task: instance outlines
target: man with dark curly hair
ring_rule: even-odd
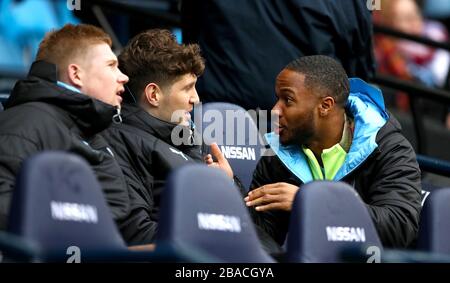
[[[265,135],[273,154],[261,157],[254,173],[250,192],[245,199],[246,203],[251,209],[256,224],[262,228],[280,245],[284,243],[288,231],[290,215],[295,195],[301,185],[317,180],[343,181],[351,185],[365,203],[384,246],[392,248],[407,248],[413,243],[417,235],[421,205],[421,175],[413,148],[402,134],[400,124],[386,109],[381,91],[358,78],[349,78],[340,63],[328,56],[316,55],[302,57],[291,62],[277,76],[275,86],[277,101],[273,109],[279,113],[279,121],[274,132]]]
[[[199,100],[195,86],[197,79],[204,71],[204,61],[200,54],[200,48],[197,44],[185,45],[178,44],[175,38],[168,30],[154,29],[140,33],[131,40],[119,56],[120,69],[130,77],[122,109],[123,124],[116,124],[103,133],[116,153],[116,157],[128,182],[131,201],[131,211],[127,221],[120,228],[125,240],[131,245],[153,243],[157,232],[160,197],[168,174],[174,169],[191,162],[203,162],[200,143],[195,142],[196,137],[190,113]],[[233,174],[227,162],[224,167],[220,166],[232,178]]]

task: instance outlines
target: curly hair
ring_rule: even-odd
[[[300,73],[305,75],[305,87],[320,95],[325,95],[333,97],[336,103],[342,107],[346,105],[350,89],[348,77],[344,69],[340,63],[334,59],[330,57],[322,55],[316,55],[312,56],[307,56],[301,57],[289,63],[286,67],[286,69]]]
[[[205,67],[204,60],[200,54],[200,47],[196,44],[178,44],[173,34],[167,30],[161,29],[150,29],[139,34],[133,37],[118,57],[119,61],[119,67],[129,78],[128,87],[138,100],[141,98],[144,89],[147,84],[151,82],[155,83],[162,88],[170,87],[180,76],[187,74],[193,74],[197,76],[201,76]]]
[[[71,62],[70,61],[78,57],[85,55],[89,46],[102,43],[107,43],[111,48],[112,42],[110,36],[101,29],[95,26],[84,24],[75,25],[71,24],[67,24],[60,29],[52,31],[46,34],[44,38],[41,42],[37,53],[36,60],[43,60],[47,62],[55,64],[58,68],[59,71],[65,69]]]

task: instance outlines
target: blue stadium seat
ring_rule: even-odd
[[[382,246],[366,206],[353,188],[346,184],[341,182],[318,181],[303,185],[296,195],[291,213],[289,231],[287,239],[287,262],[341,262],[343,253],[352,249],[365,249],[371,246],[381,251]]]
[[[48,151],[38,154],[26,160],[23,165],[17,178],[16,186],[11,204],[8,225],[8,234],[2,233],[0,239],[0,250],[8,251],[30,261],[47,261],[51,262],[66,261],[74,249],[79,249],[81,262],[96,261],[152,261],[151,253],[132,252],[128,250],[118,231],[105,201],[99,184],[89,165],[79,157],[70,153]]]
[[[262,263],[273,262],[273,260],[261,247],[252,221],[239,192],[230,179],[220,170],[197,164],[191,164],[176,170],[169,177],[162,199],[156,249],[169,246],[182,250],[188,248],[210,256],[210,261],[217,262],[228,262],[243,263],[258,262]]]
[[[446,177],[450,177],[450,162],[448,161],[439,159],[424,155],[418,154],[417,155],[417,160],[419,165],[422,172],[428,172]]]
[[[213,103],[207,103],[202,105],[202,131],[205,143],[209,145],[214,142],[218,144],[225,156],[228,160],[235,174],[240,180],[247,190],[250,186],[254,170],[261,155],[265,148],[262,137],[258,132],[258,128],[255,122],[247,111],[241,107],[230,103],[215,102]],[[211,131],[215,128],[220,126],[222,131]]]
[[[422,209],[419,232],[417,249],[434,253],[446,254],[450,254],[450,188],[446,188],[444,189],[436,189],[430,194]]]

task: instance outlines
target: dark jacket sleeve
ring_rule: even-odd
[[[76,145],[72,145],[70,150],[84,158],[89,162],[102,188],[103,193],[114,220],[119,223],[127,218],[130,207],[130,200],[124,176],[120,167],[116,160],[110,151],[109,146],[103,137],[97,134],[89,140],[89,146],[96,150],[95,151],[82,149],[77,149],[82,143],[80,142]]]
[[[249,210],[255,224],[277,242],[281,247],[284,243],[287,232],[289,223],[289,213],[284,211],[274,210],[262,212],[258,212],[254,208],[250,208]],[[283,179],[281,174],[276,174],[280,171],[273,168],[281,168],[282,165],[280,160],[275,156],[262,156],[254,172],[250,190],[252,190],[264,185],[279,182],[287,182],[297,185],[299,185],[290,178],[288,179]]]
[[[151,170],[152,157],[151,153],[146,151],[144,146],[139,139],[122,128],[118,129],[113,127],[102,133],[102,135],[109,143],[113,150],[115,158],[118,163],[125,178],[129,201],[129,210],[126,218],[117,222],[120,231],[125,241],[129,245],[139,245],[153,243],[155,239],[158,225],[157,220],[152,217],[155,202],[153,197],[154,179],[150,172]]]
[[[417,235],[421,205],[421,175],[414,151],[410,144],[400,133],[396,132],[378,141],[379,146],[378,151],[374,156],[375,160],[367,178],[368,193],[363,197],[368,206],[369,212],[374,222],[382,242],[384,246],[389,247],[404,248],[409,246],[415,239]]]
[[[139,245],[153,243],[155,240],[158,226],[157,221],[151,218],[151,210],[154,205],[154,201],[151,192],[151,188],[144,188],[141,179],[129,165],[121,164],[127,183],[130,200],[130,211],[127,219],[119,224],[122,236],[128,245]]]
[[[20,137],[16,135],[1,135],[0,138],[0,230],[4,230],[6,228],[10,204],[16,180],[16,176],[24,160],[32,154],[38,151],[37,145],[33,141],[29,140],[24,137]]]

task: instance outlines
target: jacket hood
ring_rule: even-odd
[[[117,112],[115,107],[81,93],[75,92],[66,88],[57,85],[57,69],[56,65],[42,61],[35,61],[32,65],[26,79],[17,82],[9,98],[5,104],[5,109],[31,102],[42,102],[54,105],[68,112],[75,122],[83,131],[98,132],[109,126],[113,117]]]
[[[355,127],[352,144],[347,155],[344,163],[334,178],[335,181],[340,180],[357,168],[367,159],[378,146],[376,141],[378,132],[390,119],[385,107],[382,93],[379,89],[368,84],[362,80],[357,78],[349,78],[350,86],[350,92],[346,108],[347,113],[353,116]],[[273,151],[287,167],[292,172],[304,183],[312,181],[313,177],[309,168],[307,159],[299,145],[292,145],[284,146],[279,144],[279,136],[274,133],[268,133],[266,138]],[[400,129],[399,123],[394,120],[390,123],[391,129],[395,131]]]

